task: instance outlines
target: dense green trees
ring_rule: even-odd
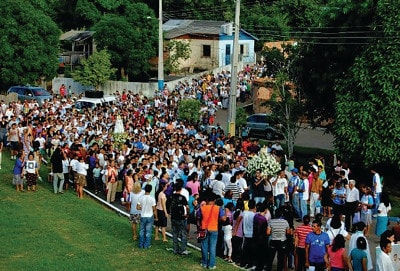
[[[376,15],[373,25],[375,29],[376,38],[370,41],[355,61],[343,79],[339,80],[335,89],[337,94],[335,126],[334,132],[336,140],[335,144],[341,154],[359,158],[367,165],[385,164],[400,165],[400,155],[399,143],[400,135],[400,76],[400,40],[398,33],[400,26],[400,16],[398,12],[399,1],[391,1],[378,1],[376,9]]]
[[[58,66],[58,61],[57,57],[59,45],[59,29],[52,19],[39,10],[35,10],[27,1],[17,0],[5,0],[0,2],[0,9],[2,12],[0,19],[0,44],[0,77],[1,87],[5,88],[10,85],[15,84],[34,84],[42,77],[50,79],[56,74],[56,70]]]
[[[74,72],[73,78],[80,83],[85,86],[93,86],[96,90],[108,80],[110,79],[110,77],[115,71],[111,64],[110,58],[110,54],[106,50],[102,50],[94,53],[86,59],[81,61],[81,67]]]

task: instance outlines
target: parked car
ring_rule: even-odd
[[[98,106],[107,105],[111,105],[115,103],[116,103],[116,98],[113,96],[105,96],[101,98],[94,98],[84,97],[76,101],[73,107],[80,110],[88,108],[93,110],[94,109]]]
[[[280,124],[273,121],[271,114],[267,114],[257,113],[259,114],[254,114],[248,117],[247,116],[246,126],[242,130],[241,134],[243,138],[245,136],[250,137],[260,138],[270,140],[278,140],[283,139],[283,135],[280,128]]]
[[[13,86],[8,89],[7,93],[17,93],[18,95],[18,100],[24,101],[27,100],[35,100],[39,105],[43,104],[45,100],[49,101],[53,99],[53,96],[43,88],[42,87],[26,86]]]

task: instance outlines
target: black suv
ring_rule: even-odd
[[[272,119],[272,117],[270,114],[266,114],[258,113],[259,114],[254,114],[248,117],[247,118],[246,125],[242,131],[242,136],[261,138],[269,140],[283,139],[282,133],[280,129],[280,125],[275,123]]]

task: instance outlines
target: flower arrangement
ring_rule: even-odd
[[[122,133],[113,133],[112,137],[114,142],[113,143],[115,149],[121,150],[122,146],[126,141],[129,137],[128,133],[124,132]]]
[[[255,174],[256,170],[260,169],[263,176],[270,176],[274,175],[280,171],[281,170],[281,166],[277,160],[271,155],[268,153],[260,152],[260,154],[254,156],[249,160],[248,164],[247,169],[251,174]]]

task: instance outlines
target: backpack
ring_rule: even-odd
[[[179,194],[172,194],[170,197],[170,208],[168,209],[172,219],[176,219],[180,220],[185,219],[186,213],[185,201],[187,203],[186,199],[183,195]]]

